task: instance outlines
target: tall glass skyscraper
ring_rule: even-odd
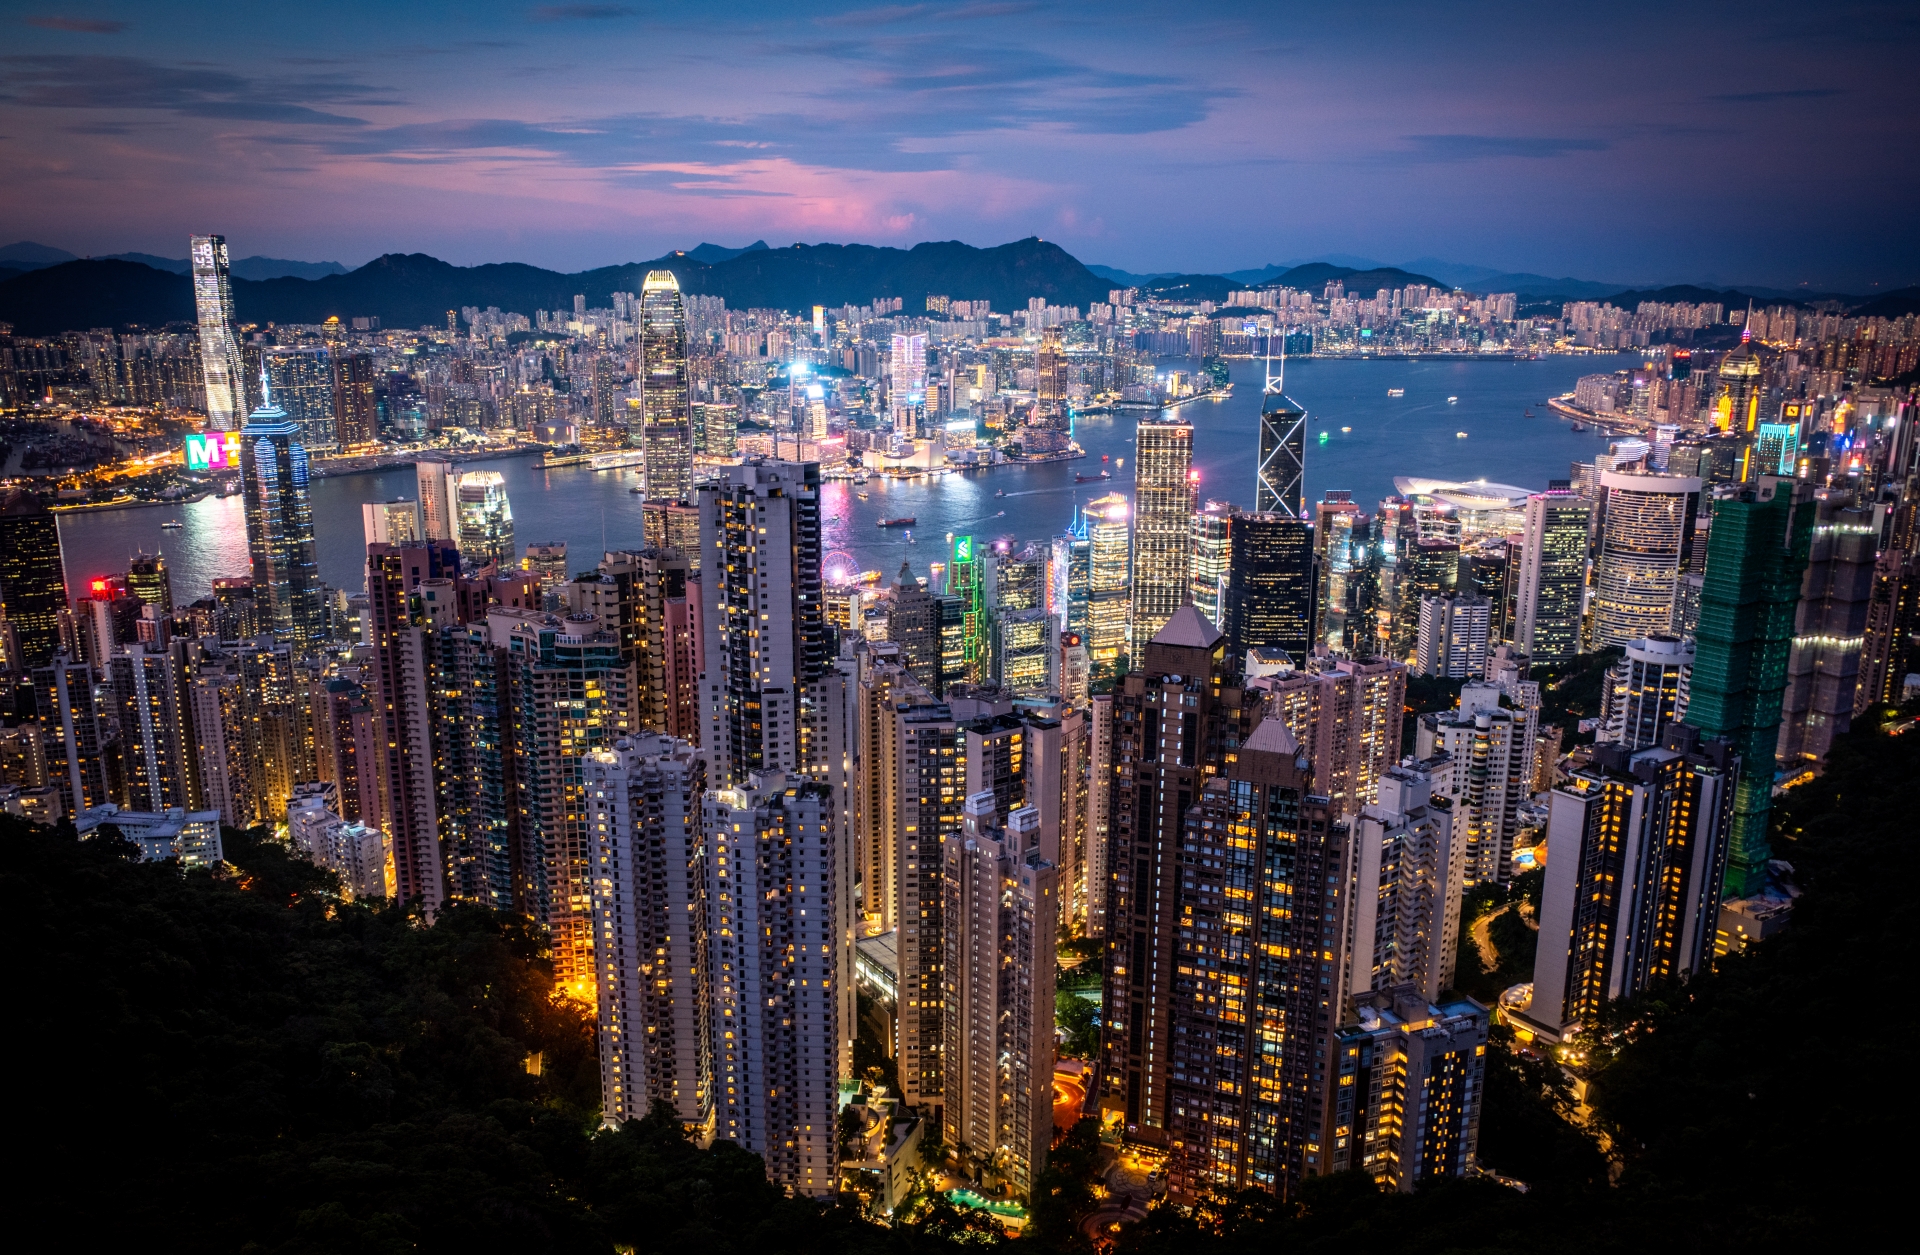
[[[1311,527],[1305,520],[1278,513],[1236,513],[1230,524],[1230,554],[1224,630],[1229,642],[1229,657],[1237,671],[1244,663],[1246,651],[1256,648],[1284,648],[1297,666],[1303,667],[1311,647],[1314,594],[1314,578]]]
[[[1115,680],[1125,669],[1129,652],[1128,623],[1130,604],[1130,505],[1117,491],[1091,501],[1082,513],[1088,530],[1089,551],[1087,624],[1085,633],[1092,669],[1094,682]]]
[[[16,672],[49,665],[59,648],[59,616],[68,603],[57,519],[32,491],[13,490],[0,495],[0,650],[5,651],[4,669]]]
[[[242,430],[242,485],[255,600],[260,603],[275,640],[289,644],[296,656],[308,655],[324,641],[325,632],[324,599],[317,566],[309,480],[309,462],[300,427],[272,399],[270,385],[263,381],[266,397]]]
[[[687,366],[687,331],[685,313],[677,280],[671,271],[650,271],[642,284],[638,376],[641,390],[642,440],[645,451],[647,494],[651,499],[684,500],[692,489],[692,438]]]
[[[1608,471],[1601,475],[1605,514],[1602,524],[1593,603],[1592,643],[1595,648],[1617,646],[1670,631],[1676,586],[1690,555],[1702,481],[1693,477],[1632,474]]]
[[[1193,425],[1183,422],[1143,422],[1137,426],[1131,638],[1142,644],[1153,637],[1189,596],[1195,488],[1192,479]]]
[[[337,448],[339,444],[336,421],[333,357],[326,349],[298,349],[272,352],[265,355],[264,363],[278,406],[301,427],[303,444],[309,451],[322,451]]]
[[[1281,376],[1268,375],[1263,396],[1260,423],[1255,509],[1256,513],[1275,513],[1296,519],[1305,519],[1304,468],[1306,412],[1283,393],[1284,359]]]
[[[463,558],[478,566],[497,564],[503,571],[518,564],[512,513],[503,477],[498,471],[465,472],[457,477],[456,523],[458,543]]]
[[[1517,649],[1537,664],[1554,665],[1571,661],[1580,651],[1580,625],[1583,608],[1591,505],[1569,491],[1551,491],[1530,496],[1525,509],[1525,524],[1519,567],[1512,639]]]
[[[1817,506],[1810,485],[1767,477],[1734,496],[1714,501],[1686,721],[1707,736],[1729,739],[1742,758],[1736,790],[1724,889],[1729,898],[1747,897],[1765,889],[1770,848],[1767,836],[1775,757],[1802,580],[1810,554]]]
[[[190,251],[209,428],[228,432],[239,428],[245,408],[245,369],[235,331],[227,246],[222,235],[191,236]]]

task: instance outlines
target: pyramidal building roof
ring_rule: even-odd
[[[1176,647],[1210,649],[1224,636],[1196,607],[1189,603],[1181,606],[1152,638],[1151,643]]]
[[[1298,740],[1283,721],[1278,718],[1270,717],[1263,720],[1254,730],[1243,744],[1243,749],[1264,751],[1289,756],[1297,755],[1300,748]]]

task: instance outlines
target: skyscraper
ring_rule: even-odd
[[[1038,408],[1049,424],[1063,431],[1067,429],[1067,398],[1068,376],[1067,365],[1059,330],[1051,327],[1043,330],[1041,342],[1035,351],[1036,395]]]
[[[1243,664],[1248,649],[1284,649],[1297,666],[1304,666],[1311,649],[1313,602],[1313,562],[1311,528],[1304,519],[1277,512],[1234,515],[1230,527],[1230,553],[1224,626],[1236,672]]]
[[[455,506],[458,544],[464,561],[476,567],[494,566],[503,572],[518,566],[512,513],[503,475],[495,471],[466,472],[459,476]]]
[[[712,1077],[702,819],[706,761],[695,749],[674,738],[643,734],[586,755],[583,768],[594,835],[593,883],[603,1122],[610,1125],[645,1116],[654,1102],[666,1102],[685,1127],[704,1127],[712,1112]]]
[[[21,672],[48,665],[60,647],[60,617],[68,602],[57,516],[47,509],[32,490],[13,490],[0,494],[0,648],[5,648],[5,671]]]
[[[246,371],[236,335],[227,246],[223,236],[211,235],[190,237],[191,263],[209,428],[225,432],[240,429],[246,409]]]
[[[398,499],[390,502],[367,502],[362,504],[364,541],[368,544],[417,544],[423,539],[419,533],[417,506],[415,502],[407,499]]]
[[[1544,885],[1531,1005],[1524,1014],[1552,1030],[1581,1021],[1609,1002],[1704,969],[1711,958],[1728,846],[1730,791],[1744,767],[1727,741],[1702,741],[1692,728],[1675,726],[1663,746],[1631,752],[1607,745],[1552,793],[1547,839],[1551,852]],[[1761,776],[1770,783],[1771,773],[1763,761]]]
[[[927,371],[926,362],[927,338],[924,333],[900,334],[892,334],[890,345],[890,380],[889,384],[890,414],[895,432],[904,435],[917,435],[924,420],[927,386]]]
[[[140,552],[130,557],[126,580],[128,591],[144,605],[154,607],[160,618],[170,618],[175,610],[170,580],[164,556],[160,554]]]
[[[1209,621],[1219,625],[1224,621],[1223,606],[1230,565],[1230,526],[1233,509],[1230,503],[1210,500],[1193,517],[1190,580],[1190,600]]]
[[[1356,994],[1410,984],[1430,1002],[1453,984],[1465,871],[1465,844],[1461,821],[1450,799],[1434,793],[1432,774],[1423,764],[1411,763],[1390,768],[1380,780],[1377,801],[1363,805],[1353,821],[1352,949],[1349,988]]]
[[[818,464],[762,461],[731,468],[726,478],[701,485],[702,542],[701,547],[705,676],[702,745],[712,758],[712,777],[718,788],[743,783],[755,772],[826,774],[837,760],[840,703],[822,688],[838,677],[833,668],[832,632],[826,620],[821,575],[820,477]]]
[[[1117,491],[1090,502],[1083,513],[1088,535],[1088,599],[1086,637],[1095,685],[1112,680],[1125,668],[1128,649],[1128,621],[1131,608],[1130,505]]]
[[[855,1008],[851,937],[853,887],[834,788],[794,774],[755,773],[744,783],[709,790],[704,806],[705,923],[709,950],[707,988],[713,1060],[714,1133],[763,1158],[769,1180],[800,1195],[828,1199],[839,1191],[838,1086],[850,1074]]]
[[[1422,715],[1418,727],[1415,756],[1430,763],[1435,792],[1450,798],[1463,823],[1465,885],[1510,882],[1514,840],[1520,828],[1520,808],[1531,795],[1536,753],[1537,713],[1532,709],[1501,703],[1506,694],[1493,683],[1467,683],[1462,689],[1455,711]]]
[[[1306,412],[1284,394],[1284,355],[1279,376],[1271,373],[1271,362],[1263,394],[1260,424],[1256,492],[1254,509],[1256,513],[1281,515],[1285,518],[1304,521],[1306,517],[1304,470]]]
[[[638,369],[648,497],[658,500],[683,500],[692,489],[692,446],[690,400],[688,384],[686,319],[677,279],[671,271],[650,271],[643,282],[641,296]]]
[[[1326,1123],[1334,1129],[1326,1148],[1325,1172],[1363,1171],[1381,1188],[1410,1193],[1426,1181],[1466,1176],[1473,1167],[1484,1092],[1485,1057],[1490,1021],[1487,1009],[1469,997],[1437,1005],[1410,984],[1360,993],[1354,999],[1357,1021],[1337,1031],[1329,1052]]]
[[[1598,649],[1670,632],[1677,585],[1690,556],[1701,487],[1699,478],[1606,471],[1600,477],[1605,506],[1596,572],[1592,625],[1593,643]]]
[[[1485,677],[1491,631],[1492,603],[1486,596],[1425,597],[1421,602],[1413,669],[1417,675],[1461,679],[1480,679]]]
[[[1309,667],[1249,681],[1248,688],[1266,696],[1265,717],[1281,719],[1299,741],[1314,766],[1315,790],[1328,798],[1336,814],[1352,814],[1375,798],[1386,772],[1400,760],[1408,669],[1405,664],[1385,659],[1361,662],[1343,658],[1322,663],[1316,659]]]
[[[1140,1088],[1138,1137],[1167,1143],[1169,1190],[1179,1199],[1253,1189],[1283,1194],[1301,1178],[1324,1173],[1333,1145],[1324,1119],[1330,1044],[1346,999],[1350,842],[1343,824],[1313,786],[1310,764],[1284,723],[1270,719],[1258,723],[1216,775],[1201,776],[1190,813],[1158,815],[1160,867],[1149,934],[1136,921],[1133,955],[1112,957],[1125,976],[1108,978],[1108,1067],[1125,1071],[1127,1123],[1135,1124],[1135,1086]],[[1146,1005],[1122,984],[1144,957]],[[1170,872],[1176,839],[1181,873]]]
[[[1045,1162],[1053,1131],[1051,1102],[1054,1043],[1055,942],[1060,914],[1057,871],[1036,849],[1027,849],[1020,828],[1039,819],[1029,807],[1012,811],[1004,828],[996,823],[994,794],[984,791],[966,799],[964,830],[944,842],[943,1119],[945,1141],[998,1164],[1017,1194],[1028,1198]]]
[[[458,535],[458,488],[460,475],[443,456],[424,455],[415,465],[422,535],[426,541],[455,541]]]
[[[1138,425],[1136,438],[1131,637],[1136,640],[1149,640],[1189,596],[1194,500],[1192,474],[1193,426],[1183,422],[1143,422]]]
[[[1811,545],[1815,512],[1811,485],[1767,477],[1715,500],[1686,721],[1704,736],[1729,740],[1741,761],[1726,868],[1726,897],[1749,897],[1765,888],[1771,850],[1767,835],[1775,754],[1794,631],[1793,621]]]
[[[959,656],[950,663],[943,661],[943,686],[954,682],[983,683],[990,679],[991,627],[985,587],[984,563],[971,534],[954,536],[947,574],[948,595],[957,606],[959,615]]]
[[[378,419],[374,387],[373,358],[366,353],[335,356],[333,363],[333,411],[338,444],[349,448],[374,442],[378,437]]]
[[[1849,507],[1850,495],[1843,490],[1817,489],[1818,508],[1812,546],[1798,604],[1777,755],[1782,764],[1825,757],[1835,737],[1850,730],[1873,591],[1878,534],[1873,511]]]
[[[1583,606],[1591,506],[1568,490],[1531,495],[1527,502],[1512,637],[1515,647],[1539,665],[1552,666],[1568,662],[1580,652],[1580,628]]]
[[[336,448],[338,444],[336,415],[334,407],[335,389],[334,365],[329,350],[322,348],[277,349],[264,354],[263,361],[276,403],[301,430],[303,444],[311,451],[324,451]]]
[[[241,430],[243,495],[255,599],[262,601],[268,628],[277,640],[291,646],[296,656],[305,656],[321,646],[325,636],[325,610],[318,572],[309,480],[309,464],[299,425],[288,420],[269,395]]]
[[[1693,641],[1665,634],[1628,643],[1620,661],[1609,669],[1602,683],[1600,724],[1595,740],[1633,751],[1665,744],[1667,729],[1685,719],[1695,650]]]
[[[1076,510],[1076,518],[1069,530],[1052,538],[1047,607],[1054,616],[1059,632],[1085,635],[1088,630],[1088,614],[1090,591],[1091,542],[1085,515]]]

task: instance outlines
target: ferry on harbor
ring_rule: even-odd
[[[893,518],[886,518],[878,521],[878,526],[883,528],[904,527],[913,527],[917,521],[917,516],[904,516]]]
[[[1405,388],[1390,388],[1387,395],[1391,398],[1401,398],[1405,396]]]

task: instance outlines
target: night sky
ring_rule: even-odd
[[[86,254],[138,250],[180,258],[190,232],[224,232],[235,253],[360,263],[384,251],[424,251],[461,264],[514,260],[569,270],[650,257],[699,242],[1003,242],[1037,233],[1085,260],[1135,270],[1215,271],[1334,256],[1403,264],[1424,258],[1625,283],[1704,281],[1866,292],[1920,283],[1920,3],[1285,4],[1182,2],[1069,4],[529,3],[0,3],[0,243],[24,238]]]

